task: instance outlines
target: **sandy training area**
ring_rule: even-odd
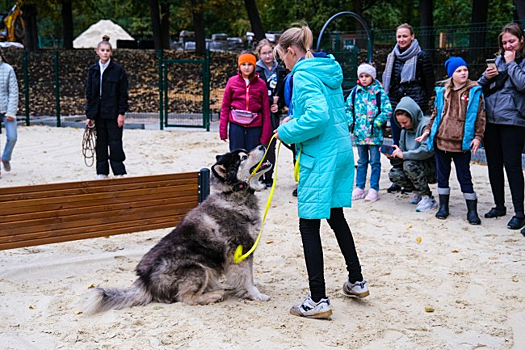
[[[365,277],[369,282],[371,296],[361,300],[348,299],[340,292],[347,274],[335,237],[325,221],[321,225],[327,290],[334,312],[331,320],[313,320],[289,315],[289,307],[302,301],[309,289],[298,225],[291,152],[281,146],[276,188],[261,242],[255,253],[254,271],[261,292],[272,296],[268,302],[256,302],[230,297],[220,303],[204,306],[189,306],[182,304],[152,304],[90,316],[81,313],[85,295],[90,286],[129,287],[135,279],[134,268],[141,258],[169,229],[9,250],[0,252],[0,350],[51,349],[91,350],[96,349],[236,349],[308,349],[317,350],[340,349],[382,350],[397,349],[525,349],[525,238],[517,231],[508,230],[505,225],[514,212],[507,187],[507,217],[488,220],[481,216],[493,206],[486,166],[472,164],[474,187],[478,194],[482,226],[471,226],[466,220],[466,206],[454,173],[451,177],[451,216],[446,220],[435,219],[435,211],[417,214],[407,195],[387,194],[389,162],[383,157],[380,200],[374,203],[358,201],[344,212],[353,233]],[[1,172],[0,189],[4,187],[94,179],[95,169],[86,167],[81,152],[82,128],[19,127],[19,139],[13,156],[11,173]],[[158,131],[152,130],[124,130],[124,146],[128,176],[196,171],[212,165],[216,155],[228,152],[227,144],[219,140],[218,133],[195,130]],[[258,194],[263,211],[269,194],[267,190]],[[0,136],[3,148],[6,133]]]

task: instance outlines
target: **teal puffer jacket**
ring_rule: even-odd
[[[332,55],[328,56],[317,57],[298,61],[292,71],[294,81],[292,97],[293,109],[293,119],[278,128],[279,138],[286,143],[294,143],[298,148],[298,160],[300,165],[298,195],[298,214],[300,218],[309,219],[324,219],[329,218],[331,208],[350,207],[354,175],[354,161],[351,137],[348,131],[348,122],[345,112],[345,105],[341,86],[343,77],[341,68]]]

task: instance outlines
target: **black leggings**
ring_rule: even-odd
[[[304,251],[306,265],[308,273],[311,296],[315,300],[326,297],[325,286],[323,256],[322,246],[320,236],[320,219],[304,219],[300,218],[299,225]],[[327,221],[334,232],[347,266],[348,275],[350,282],[354,282],[363,280],[361,269],[354,242],[350,229],[345,219],[342,208],[331,208],[331,217]]]
[[[506,172],[516,217],[524,217],[524,179],[522,167],[522,152],[524,147],[525,137],[525,128],[516,126],[492,124],[487,123],[484,138],[484,145],[488,166],[489,179],[496,207],[500,208],[504,207],[505,202],[504,185],[504,168]]]

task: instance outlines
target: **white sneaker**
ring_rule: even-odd
[[[357,200],[365,198],[366,194],[364,189],[361,189],[356,187],[353,191],[352,194],[352,200]]]
[[[115,178],[123,178],[126,176],[122,175],[116,175]]]
[[[357,281],[354,283],[350,283],[349,281],[345,282],[342,289],[345,296],[354,297],[363,298],[369,296],[369,291],[368,286],[366,280],[361,280],[363,281]]]
[[[420,202],[422,198],[420,194],[416,193],[414,193],[411,197],[409,203],[410,201],[410,204],[416,205]]]
[[[107,179],[108,177],[108,175],[102,174],[97,174],[95,178],[95,180]]]
[[[423,196],[421,200],[418,204],[416,208],[416,212],[425,212],[435,208],[438,206],[436,201],[432,198],[429,196]]]
[[[309,294],[304,301],[300,305],[294,306],[290,309],[290,314],[297,316],[313,318],[322,319],[327,319],[332,315],[332,311],[330,306],[330,302],[328,298],[323,298],[317,303],[312,300]]]
[[[379,196],[378,191],[374,190],[375,189],[370,189],[367,194],[365,198],[364,197],[365,201],[369,201],[374,202],[380,199]]]

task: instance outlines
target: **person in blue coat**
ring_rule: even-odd
[[[328,318],[332,313],[329,300],[326,295],[323,266],[323,254],[320,236],[320,221],[325,218],[335,233],[339,245],[345,259],[349,279],[343,284],[343,291],[347,296],[364,297],[369,295],[368,285],[362,275],[359,261],[352,235],[343,213],[343,207],[350,207],[354,175],[354,161],[351,137],[349,133],[342,88],[343,74],[341,68],[332,55],[321,53],[313,54],[310,49],[313,39],[312,31],[305,25],[286,30],[281,36],[276,49],[286,66],[293,73],[293,91],[292,95],[293,115],[285,118],[282,125],[275,131],[277,138],[286,143],[295,143],[297,150],[296,173],[299,177],[298,192],[298,206],[299,224],[311,292],[301,304],[291,308],[291,314],[299,316],[315,318]]]

